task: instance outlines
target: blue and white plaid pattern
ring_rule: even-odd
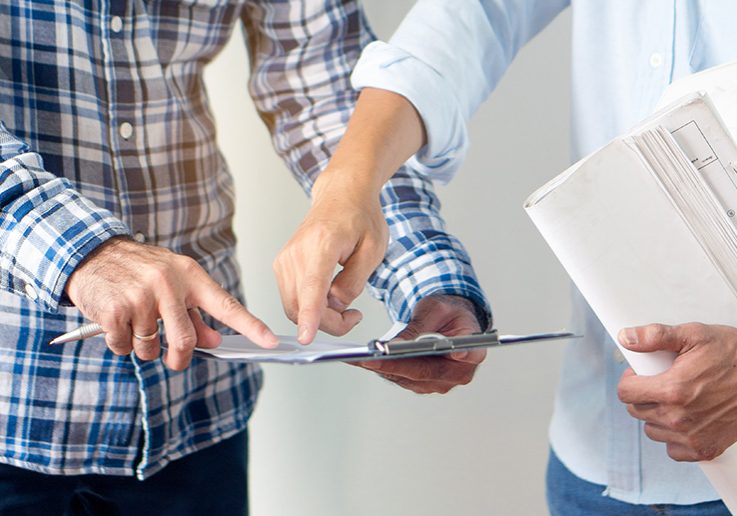
[[[196,360],[182,373],[169,372],[159,360],[148,362],[112,355],[99,337],[77,345],[48,347],[49,339],[82,323],[80,312],[64,303],[63,288],[74,267],[98,245],[116,234],[142,233],[149,242],[195,258],[216,280],[238,296],[241,292],[234,253],[232,180],[215,143],[215,129],[202,82],[202,68],[215,56],[239,23],[245,28],[252,71],[250,91],[279,151],[300,183],[308,191],[341,136],[355,100],[348,76],[362,49],[373,37],[356,1],[220,0],[39,1],[13,0],[0,4],[0,120],[0,254],[0,461],[48,473],[67,474],[92,473],[149,476],[171,461],[245,429],[262,379],[257,367]],[[386,259],[371,280],[373,290],[396,318],[407,320],[416,301],[431,293],[456,293],[486,304],[462,245],[445,232],[431,184],[417,172],[403,168],[384,190],[382,198],[393,236]]]

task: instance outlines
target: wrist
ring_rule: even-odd
[[[111,237],[99,245],[88,254],[79,262],[74,270],[70,275],[64,287],[64,295],[70,299],[76,298],[76,292],[79,286],[80,276],[84,276],[88,269],[94,269],[94,267],[90,267],[91,263],[97,258],[101,256],[105,256],[107,253],[114,252],[117,247],[125,243],[137,243],[128,235],[123,234]],[[94,270],[91,272],[94,274]]]
[[[342,199],[362,204],[366,203],[377,202],[382,188],[385,182],[384,178],[370,167],[348,167],[342,168],[330,165],[326,170],[319,175],[314,184],[312,190],[313,205],[324,199]]]
[[[436,292],[428,296],[442,299],[446,303],[452,305],[461,306],[475,317],[479,327],[479,332],[485,332],[491,330],[493,325],[492,317],[485,300],[465,294],[450,293],[440,292]]]

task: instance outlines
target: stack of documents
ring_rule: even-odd
[[[737,63],[689,77],[683,84],[675,83],[666,95],[667,99],[692,91],[666,106],[624,136],[618,138],[576,164],[531,195],[525,204],[525,209],[613,339],[622,328],[652,323],[679,324],[693,321],[737,326],[737,148],[732,132],[737,125]],[[733,446],[720,457],[701,466],[732,512],[737,514],[737,446]],[[637,374],[652,375],[668,370],[675,356],[669,352],[634,353],[619,347]]]

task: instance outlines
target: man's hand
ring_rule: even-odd
[[[619,342],[631,351],[644,352],[667,350],[678,354],[672,367],[664,373],[654,376],[637,376],[630,368],[625,372],[619,384],[619,397],[633,417],[645,421],[645,433],[653,440],[666,443],[669,456],[678,461],[706,461],[716,458],[737,440],[737,329],[732,327],[692,323],[676,326],[654,325],[622,330],[619,335]]]
[[[363,319],[360,311],[347,308],[361,293],[368,278],[381,261],[387,248],[388,228],[382,212],[378,195],[351,194],[351,189],[341,187],[341,180],[333,180],[328,187],[321,188],[317,183],[313,192],[313,205],[299,228],[274,261],[274,267],[285,312],[289,319],[298,324],[298,340],[303,344],[310,344],[319,328],[333,335],[344,335]],[[336,264],[342,265],[343,269],[333,278]]]
[[[477,367],[486,357],[486,349],[478,349],[469,351],[455,352],[445,356],[424,357],[360,362],[354,364],[370,370],[406,389],[420,394],[437,393],[446,393],[456,386],[468,384],[472,379]],[[480,328],[472,302],[462,297],[442,295],[425,297],[416,306],[410,323],[396,338],[413,339],[424,333],[440,333],[447,336],[457,336],[480,332]]]
[[[218,346],[221,339],[220,335],[204,323],[197,309],[201,308],[214,317],[263,347],[275,347],[278,340],[264,323],[249,313],[234,297],[224,290],[191,258],[176,254],[164,248],[141,244],[126,239],[114,238],[101,245],[72,274],[66,286],[68,296],[87,318],[100,324],[105,332],[106,345],[116,354],[125,355],[134,350],[138,357],[145,360],[157,358],[160,352],[160,340],[158,336],[158,319],[162,319],[166,330],[168,346],[165,362],[171,369],[182,370],[189,365],[195,346],[210,348]],[[151,340],[139,338],[135,336],[154,336]]]
[[[348,306],[360,295],[367,280],[382,260],[387,247],[388,228],[381,210],[379,197],[382,186],[410,156],[417,152],[427,141],[421,117],[409,100],[401,95],[381,89],[365,88],[361,93],[346,131],[327,167],[316,180],[312,190],[313,206],[300,228],[275,259],[274,266],[285,311],[290,320],[298,324],[298,341],[305,345],[313,341],[318,328],[335,335],[343,335],[361,321],[362,314],[356,310],[348,310]],[[333,278],[338,264],[344,268]]]

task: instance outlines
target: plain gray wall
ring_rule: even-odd
[[[544,471],[547,455],[547,430],[563,344],[545,343],[491,351],[472,383],[445,396],[419,396],[398,388],[363,370],[340,364],[309,366],[266,366],[266,383],[251,426],[250,494],[254,515],[532,515],[545,514]],[[497,328],[504,334],[565,328],[569,315],[567,277],[520,207],[529,193],[568,166],[569,138],[570,13],[565,13],[522,51],[501,84],[471,122],[472,149],[462,170],[450,186],[438,188],[450,230],[463,240],[472,256],[481,281],[491,299]],[[217,120],[220,143],[236,180],[239,253],[249,307],[281,334],[294,333],[293,325],[283,315],[270,263],[299,223],[310,204],[272,150],[266,129],[257,117],[246,93],[247,60],[240,32],[208,71],[207,82]],[[378,36],[387,39],[413,2],[406,0],[368,0],[365,7]],[[380,304],[365,295],[358,304],[366,314],[363,322],[348,338],[362,342],[382,334],[390,324]]]

